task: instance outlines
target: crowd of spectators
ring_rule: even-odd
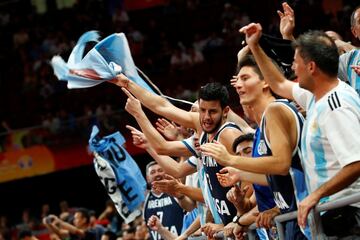
[[[240,48],[243,38],[237,30],[251,21],[261,22],[265,28],[264,32],[279,37],[277,16],[273,13],[280,5],[280,1],[242,1],[202,1],[198,0],[178,1],[169,1],[166,5],[144,10],[128,11],[120,2],[104,1],[59,1],[55,3],[39,1],[10,1],[0,7],[0,32],[2,40],[0,62],[3,69],[0,76],[1,106],[1,121],[7,123],[8,129],[3,129],[0,134],[12,130],[34,126],[44,126],[47,134],[55,135],[63,131],[64,121],[71,131],[84,128],[80,121],[74,120],[82,117],[97,116],[122,109],[122,98],[119,93],[106,86],[77,90],[67,90],[65,82],[58,81],[54,75],[49,62],[52,56],[59,54],[66,59],[81,34],[89,30],[98,30],[103,37],[115,32],[124,32],[127,36],[135,64],[146,73],[165,95],[191,100],[195,98],[195,89],[207,82],[216,80],[220,82],[227,83],[235,68],[235,57],[233,53]],[[342,1],[344,4],[335,4],[330,1],[308,1],[304,2],[292,1],[295,10],[299,12],[297,22],[297,31],[310,28],[329,29],[339,32],[345,40],[352,40],[348,25],[352,1]],[[28,137],[25,146],[39,142]]]
[[[92,89],[68,90],[64,82],[59,82],[53,74],[49,61],[53,55],[60,54],[66,59],[80,35],[87,30],[99,30],[104,37],[114,32],[125,32],[128,39],[134,60],[137,66],[142,69],[163,92],[170,96],[192,100],[196,97],[194,91],[204,83],[215,80],[226,83],[235,69],[235,49],[239,49],[244,38],[238,33],[238,29],[252,21],[261,21],[264,27],[263,31],[279,37],[277,16],[273,14],[279,5],[280,1],[230,1],[226,2],[213,0],[209,1],[189,0],[187,1],[171,1],[165,6],[140,11],[130,12],[120,6],[113,6],[107,1],[81,1],[65,6],[50,5],[45,9],[35,5],[36,1],[11,1],[0,8],[0,36],[3,42],[0,46],[0,63],[3,69],[0,75],[1,113],[1,133],[11,132],[17,129],[35,126],[41,126],[44,130],[39,141],[30,137],[24,140],[25,146],[41,142],[49,143],[66,134],[82,131],[84,139],[88,139],[90,125],[100,122],[110,132],[116,130],[123,115],[116,115],[122,107],[120,92],[106,86],[97,87]],[[344,1],[340,6],[324,1],[292,1],[298,14],[297,23],[297,31],[302,31],[310,26],[326,30],[333,30],[339,32],[345,40],[356,42],[352,37],[348,26],[353,1]],[[16,239],[26,230],[36,230],[39,236],[46,230],[41,220],[51,212],[46,206],[37,218],[30,218],[29,213],[26,209],[19,224],[8,223],[6,215],[0,217],[0,239]],[[135,230],[130,226],[118,226],[113,232],[124,235],[143,231],[144,222],[140,222]],[[97,222],[108,227],[109,222],[102,222],[99,214]]]
[[[108,236],[110,240],[121,239],[125,240],[136,239],[147,239],[148,232],[143,218],[140,215],[133,223],[127,224],[122,221],[117,213],[113,203],[109,199],[101,212],[97,213],[93,210],[82,207],[70,207],[67,201],[63,201],[59,202],[58,211],[54,211],[49,204],[43,204],[39,212],[35,213],[29,209],[23,209],[20,221],[14,225],[10,225],[9,220],[4,214],[0,216],[0,240],[15,239],[23,239],[28,236],[35,240],[59,240],[67,234],[62,229],[67,229],[65,224],[69,224],[77,230],[85,230],[86,239],[98,240],[102,239],[102,235]],[[84,224],[79,224],[79,220],[75,220],[77,211],[81,213],[81,218],[84,218]],[[81,235],[81,231],[73,231],[70,233],[72,237]],[[62,230],[58,232],[52,230],[51,225],[55,226]]]

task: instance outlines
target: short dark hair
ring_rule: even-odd
[[[260,80],[264,80],[264,77],[255,59],[252,54],[246,54],[238,63],[237,70],[237,74],[241,69],[242,68],[246,66],[251,67],[252,67],[255,73],[259,75]],[[270,59],[271,61],[280,72],[283,73],[283,71],[276,62],[271,57]],[[281,98],[281,97],[274,93],[270,87],[270,91],[273,96],[278,99]]]
[[[89,223],[90,218],[90,214],[88,209],[84,208],[77,208],[75,212],[77,212],[81,213],[82,217],[85,218],[86,218],[86,223]]]
[[[262,73],[260,69],[253,56],[254,55],[248,54],[241,58],[241,59],[238,64],[237,69],[238,67],[237,71],[238,73],[241,69],[242,68],[248,66],[248,67],[252,67],[255,72],[256,73],[258,74],[260,79],[263,80],[264,78]]]
[[[304,60],[305,62],[314,61],[319,68],[325,73],[331,77],[336,77],[338,72],[339,56],[337,47],[332,39],[322,31],[314,30],[316,31],[311,30],[299,36],[293,43],[293,47],[297,49],[300,55]]]
[[[158,164],[156,161],[153,161],[149,162],[146,166],[146,177],[148,175],[148,171],[151,166]]]
[[[229,98],[229,94],[227,88],[221,84],[216,82],[211,82],[213,83],[208,83],[204,86],[200,88],[198,95],[198,99],[201,99],[207,101],[220,101],[221,108],[226,108],[224,107],[228,106]]]
[[[353,11],[351,15],[350,20],[351,27],[353,27],[355,24],[355,15],[356,11],[360,8],[360,5],[358,5]]]
[[[241,135],[235,139],[232,145],[232,149],[235,154],[236,150],[236,149],[239,144],[245,141],[253,141],[254,139],[254,135],[253,133],[249,133],[247,134]]]

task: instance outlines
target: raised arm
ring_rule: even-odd
[[[162,224],[159,218],[155,215],[154,215],[150,217],[147,224],[151,230],[155,231],[159,233],[163,239],[168,240],[176,239],[177,235],[175,235],[171,232],[165,227]]]
[[[142,104],[155,113],[173,121],[187,128],[200,129],[200,125],[197,113],[193,113],[185,111],[171,104],[169,101],[162,97],[148,91],[144,89],[132,81],[128,79],[125,75],[121,74],[116,77],[118,78],[111,81],[111,82],[123,88],[125,88],[138,99]]]
[[[295,15],[293,10],[288,3],[284,2],[282,3],[283,11],[282,13],[279,9],[277,12],[280,18],[280,24],[279,26],[281,34],[283,38],[284,39],[291,40],[295,40],[293,33],[295,26]]]
[[[262,32],[262,28],[260,24],[252,23],[240,29],[240,31],[246,35],[246,41],[265,79],[268,83],[273,91],[277,94],[285,98],[289,99],[293,99],[292,90],[295,83],[286,79],[285,77],[279,70],[272,62],[271,60],[265,53],[259,44],[259,40],[261,36]]]
[[[218,143],[209,143],[199,146],[203,154],[208,155],[215,158],[217,162],[224,166],[231,166],[246,171],[265,174],[273,174],[284,175],[288,174],[291,162],[292,154],[293,150],[295,149],[297,136],[296,133],[296,124],[293,114],[285,106],[278,104],[271,104],[266,111],[265,115],[267,126],[272,126],[266,129],[266,133],[269,139],[272,149],[272,156],[254,158],[242,157],[229,154],[225,147]],[[290,134],[283,134],[288,133]]]
[[[172,179],[162,179],[164,180],[154,181],[153,187],[157,189],[157,190],[161,192],[165,192],[171,195],[176,196],[179,194],[181,195],[185,195],[194,201],[196,201],[204,203],[204,199],[200,188],[194,187],[187,185],[184,184],[178,181],[176,181]]]
[[[140,101],[133,96],[125,89],[123,90],[128,97],[127,102],[125,108],[125,110],[131,114],[136,120],[144,134],[151,146],[157,153],[161,155],[182,156],[191,156],[191,153],[181,141],[167,141],[155,128],[151,123],[145,114],[141,107]]]
[[[152,148],[148,142],[148,141],[143,133],[135,128],[130,126],[126,127],[131,130],[133,140],[133,144],[138,147],[146,150],[153,159],[163,168],[165,172],[172,176],[176,178],[181,178],[186,176],[196,171],[196,168],[192,167],[189,163],[185,162],[180,163],[171,158],[172,157],[157,154],[157,152]]]

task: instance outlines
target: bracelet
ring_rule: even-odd
[[[237,220],[237,225],[239,225],[241,227],[248,227],[248,225],[244,225],[242,224],[238,221]]]

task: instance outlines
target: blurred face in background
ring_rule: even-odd
[[[73,222],[74,226],[76,226],[78,228],[83,229],[87,228],[87,219],[83,216],[81,212],[77,212],[74,214],[74,218]]]
[[[358,8],[355,13],[354,16],[353,21],[353,25],[351,26],[351,30],[354,36],[360,40],[360,8]]]

